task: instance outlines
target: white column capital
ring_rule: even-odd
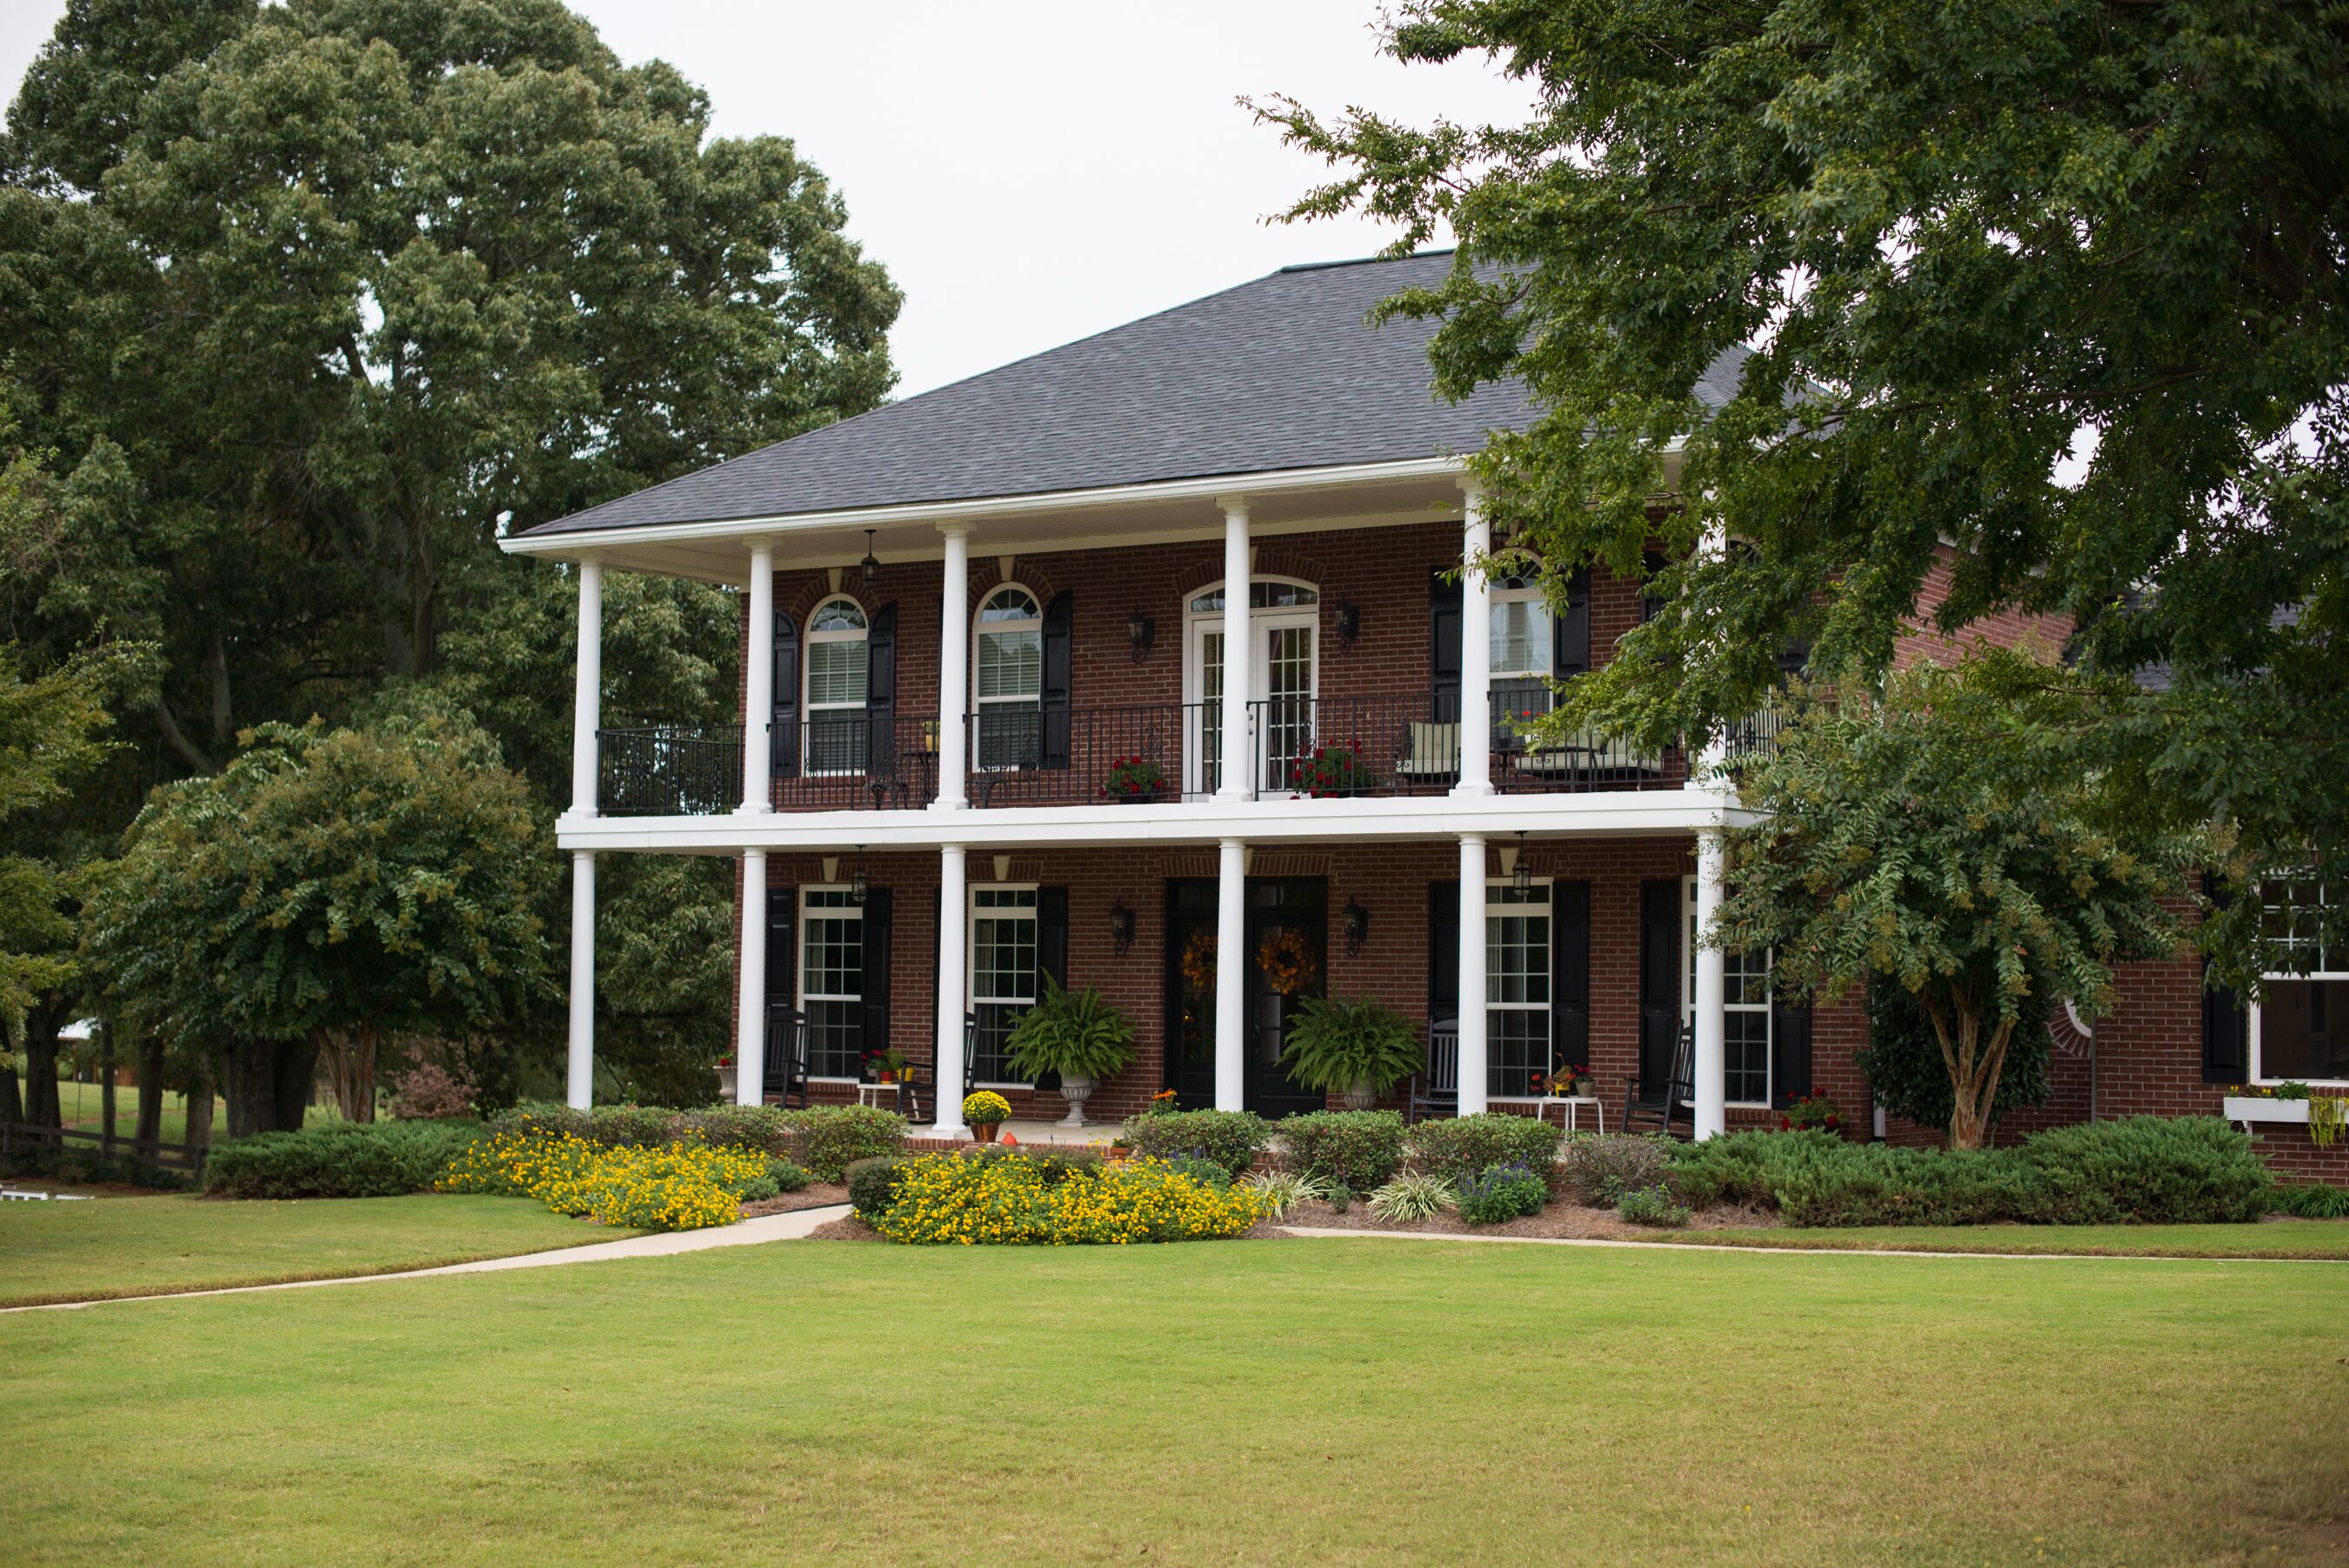
[[[1215,503],[1224,513],[1228,521],[1237,518],[1245,523],[1249,512],[1249,497],[1242,492],[1228,492],[1216,497]]]
[[[1463,495],[1464,506],[1472,511],[1479,508],[1485,490],[1484,481],[1473,472],[1464,470],[1457,477],[1457,484]]]
[[[968,539],[972,531],[972,524],[966,521],[951,520],[938,522],[935,525],[937,532],[946,539]]]

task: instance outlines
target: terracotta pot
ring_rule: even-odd
[[[999,1123],[975,1123],[972,1130],[975,1140],[980,1143],[993,1143],[997,1138]]]

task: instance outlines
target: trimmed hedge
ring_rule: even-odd
[[[1679,1149],[1672,1178],[1674,1191],[1698,1208],[1723,1202],[1759,1202],[1776,1207],[1790,1224],[1810,1226],[1989,1223],[2208,1223],[2254,1221],[2273,1204],[2274,1184],[2246,1136],[2218,1118],[2142,1118],[2058,1129],[2034,1135],[2015,1148],[1969,1151],[1924,1150],[1849,1143],[1826,1132],[1742,1132]]]
[[[1533,1117],[1490,1112],[1421,1122],[1410,1130],[1409,1141],[1419,1167],[1454,1184],[1470,1179],[1492,1166],[1524,1165],[1537,1171],[1547,1171],[1555,1160],[1563,1132],[1558,1126]]]
[[[1236,1178],[1247,1173],[1271,1141],[1272,1127],[1252,1112],[1205,1109],[1187,1111],[1138,1115],[1123,1122],[1123,1138],[1138,1156],[1165,1160],[1180,1155],[1191,1155],[1216,1163]]]
[[[391,1196],[431,1190],[448,1166],[481,1137],[481,1129],[471,1122],[412,1120],[369,1123],[332,1123],[292,1132],[268,1132],[220,1143],[210,1151],[203,1181],[208,1192],[242,1199],[346,1198]]]
[[[902,1152],[908,1123],[901,1114],[872,1106],[817,1107],[782,1113],[789,1119],[794,1157],[820,1181],[833,1182],[842,1181],[848,1167],[857,1161]]]
[[[1324,1111],[1288,1115],[1276,1128],[1292,1165],[1299,1171],[1353,1190],[1369,1191],[1381,1185],[1402,1167],[1407,1130],[1402,1114],[1390,1110]]]

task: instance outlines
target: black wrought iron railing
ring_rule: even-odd
[[[966,788],[972,804],[979,807],[1025,805],[1171,801],[1211,792],[1216,787],[1221,739],[1219,704],[1196,703],[1137,705],[1075,709],[1065,714],[1043,712],[1040,707],[986,705],[966,717],[969,761]]]
[[[599,811],[613,815],[709,815],[732,810],[741,804],[743,732],[741,726],[613,727],[598,730]]]
[[[938,737],[936,720],[845,711],[833,716],[819,712],[792,726],[771,728],[771,801],[780,810],[912,809],[928,805],[936,796]]]
[[[1565,792],[1671,787],[1683,776],[1676,749],[1652,753],[1588,731],[1553,739],[1539,734],[1536,723],[1547,710],[1547,694],[1506,688],[1494,692],[1483,734],[1465,734],[1455,716],[1426,694],[1277,698],[1250,705],[1255,789],[1258,797],[1355,798],[1447,792],[1460,782],[1464,747],[1482,744],[1487,750],[1489,780],[1500,790]]]

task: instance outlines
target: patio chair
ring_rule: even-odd
[[[1675,1120],[1688,1122],[1690,1135],[1693,1138],[1692,1069],[1693,1041],[1692,1026],[1684,1020],[1676,1037],[1668,1078],[1660,1081],[1636,1075],[1630,1078],[1620,1130],[1626,1133],[1650,1130],[1669,1134]]]
[[[1407,724],[1404,743],[1395,759],[1392,771],[1401,785],[1451,785],[1461,777],[1462,729],[1460,723],[1413,722]]]
[[[805,1015],[787,1004],[772,1003],[768,1006],[762,1096],[777,1096],[785,1107],[802,1108],[808,1104],[807,1036]]]
[[[1458,1027],[1456,1019],[1444,1019],[1430,1022],[1426,1070],[1412,1078],[1406,1111],[1407,1126],[1430,1117],[1451,1117],[1458,1115]]]

